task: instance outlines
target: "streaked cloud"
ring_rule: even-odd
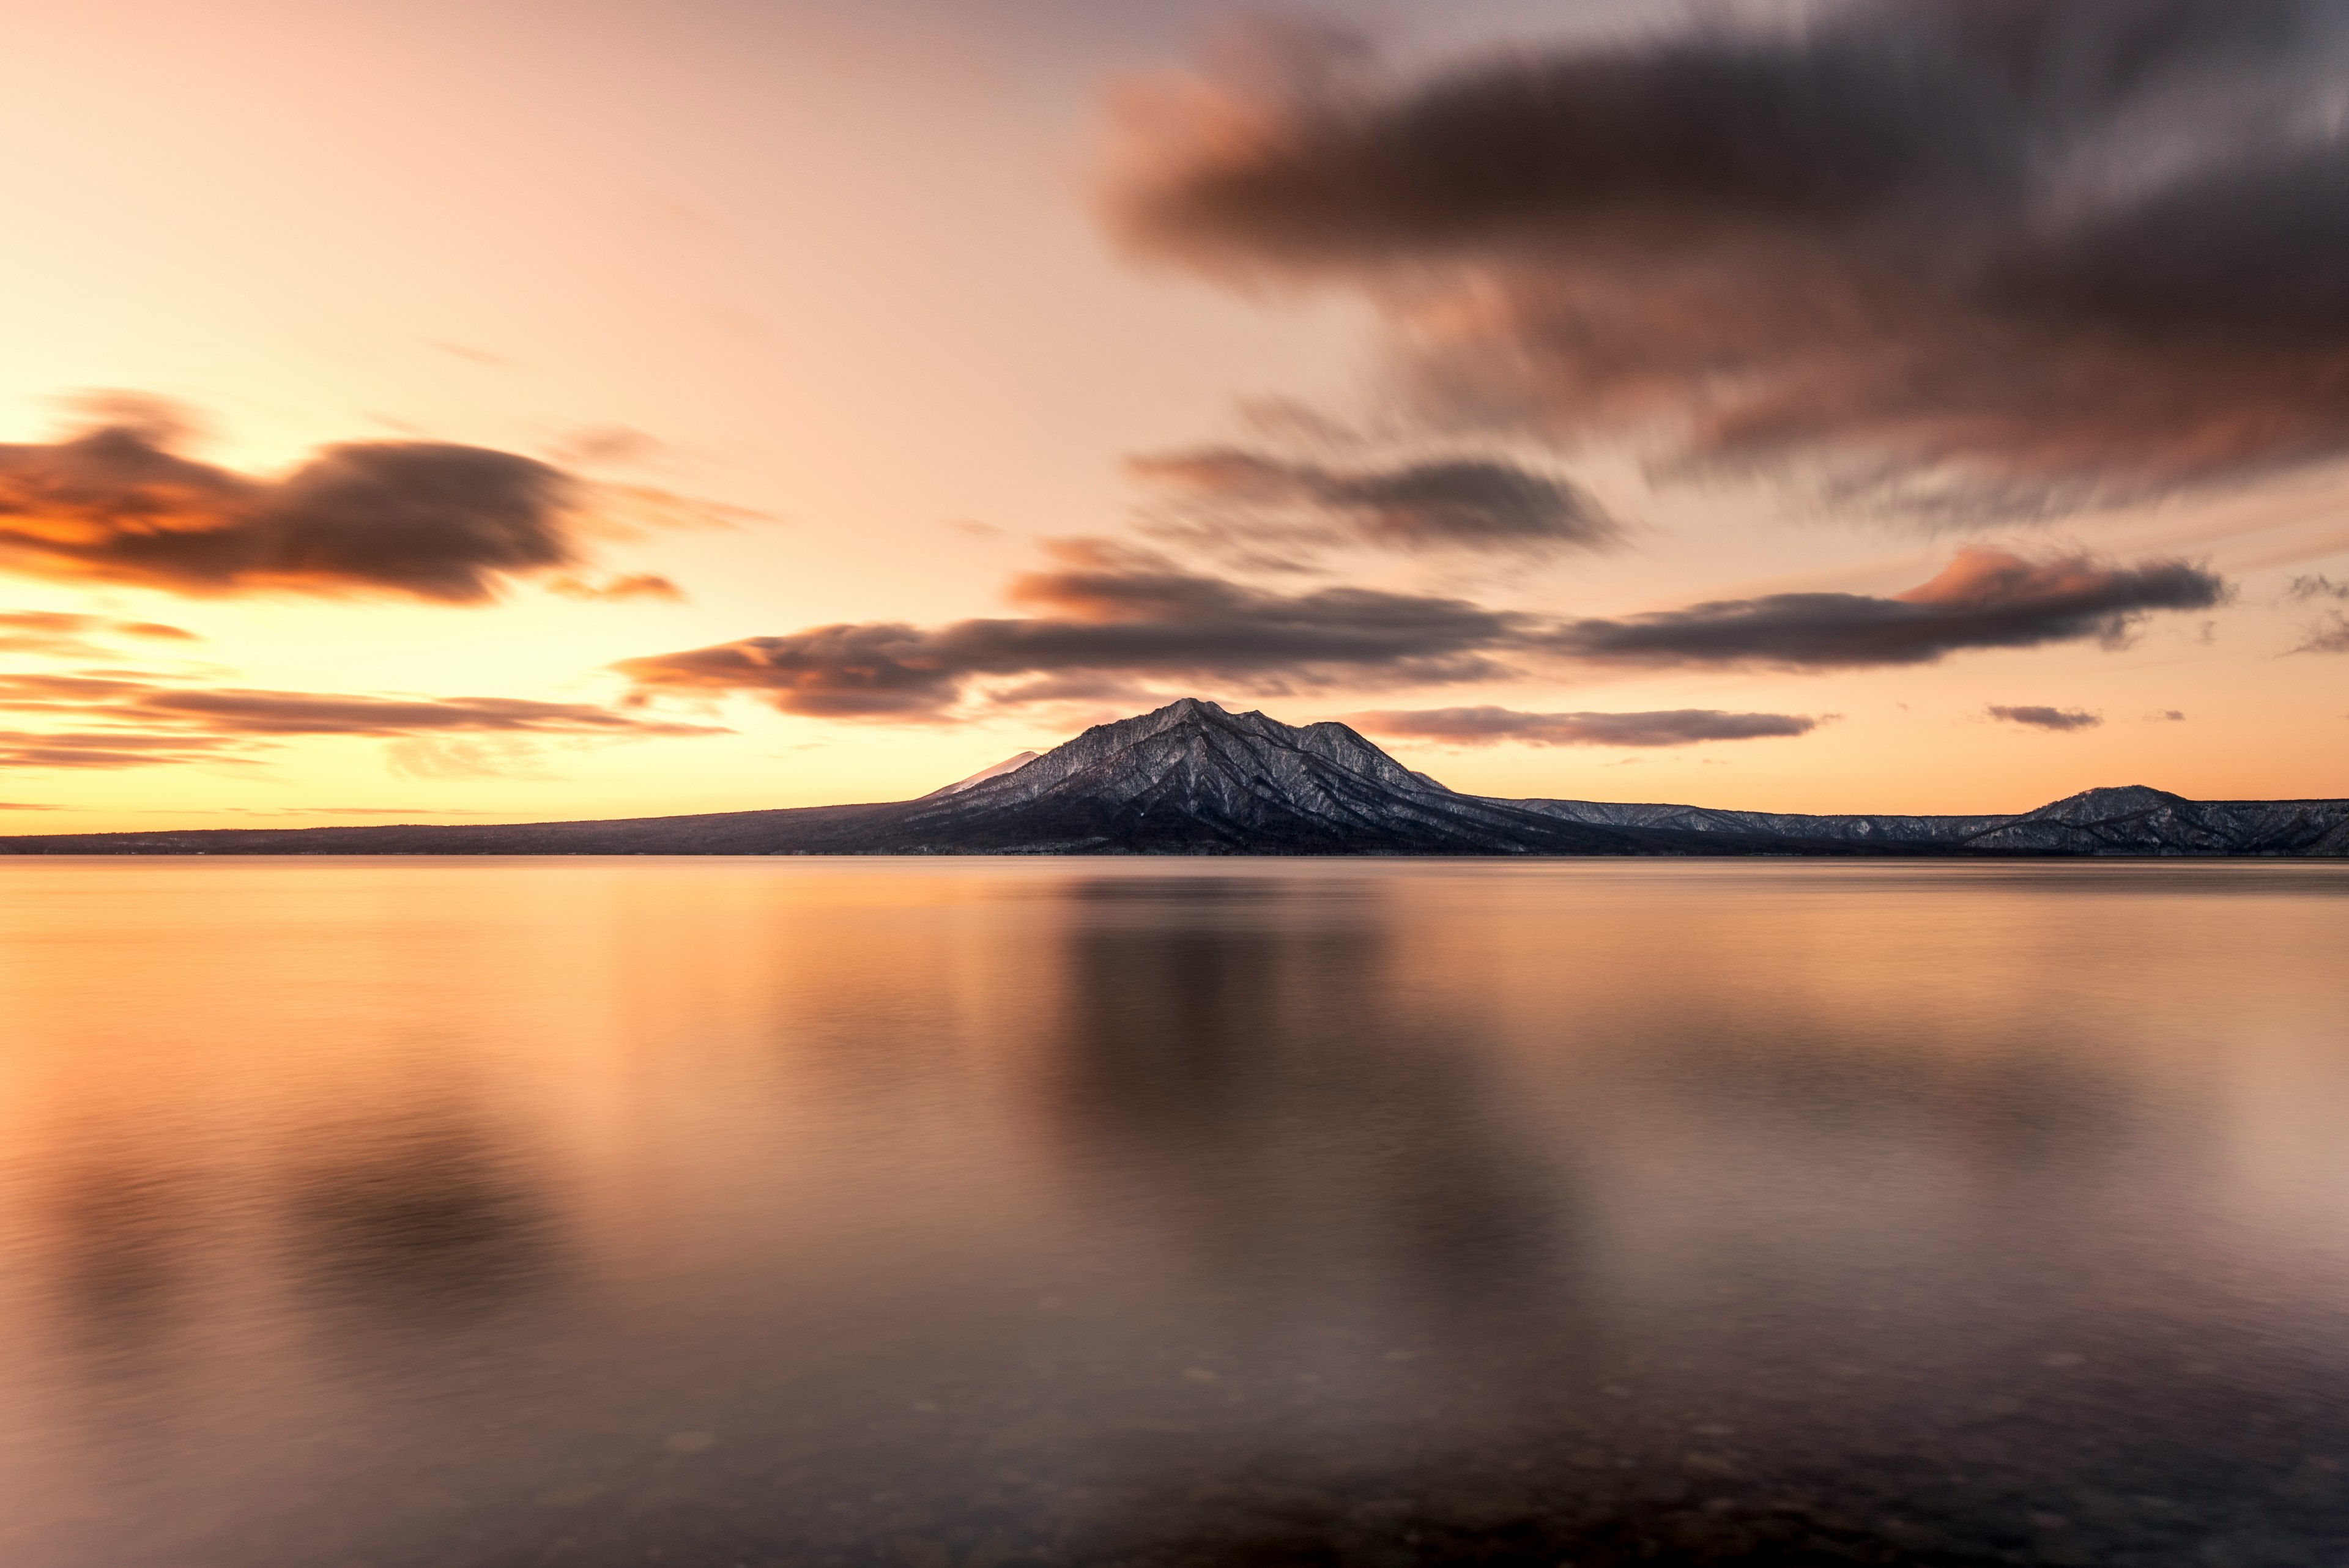
[[[2091,639],[2119,646],[2142,617],[2157,610],[2210,607],[2229,592],[2221,580],[2182,562],[2153,562],[2128,568],[2079,557],[2033,561],[1999,551],[1966,551],[1935,579],[1893,599],[1839,593],[1787,593],[1615,619],[1564,620],[1453,598],[1341,587],[1291,595],[1187,570],[1161,555],[1092,540],[1058,543],[1054,568],[1015,578],[1009,597],[1041,614],[923,627],[897,622],[839,624],[625,661],[615,666],[644,694],[755,692],[785,712],[812,717],[943,720],[974,690],[996,703],[1028,701],[1146,679],[1211,680],[1265,693],[1322,688],[1338,681],[1393,686],[1454,684],[1512,677],[1527,663],[1570,662],[1659,666],[1755,665],[1800,669],[1919,665],[1966,648],[2021,647]]]
[[[0,765],[26,768],[127,768],[233,759],[258,748],[295,738],[332,736],[404,739],[448,736],[642,738],[723,733],[717,727],[663,720],[590,705],[491,697],[394,697],[222,687],[178,686],[143,680],[75,675],[0,674],[0,710],[75,727],[65,730],[0,732]]]
[[[1395,77],[1344,38],[1223,75],[1135,83],[1120,98],[1105,213],[1131,249],[1249,290],[1334,286],[1370,299],[1414,366],[1416,390],[1446,418],[1528,425],[1558,436],[1640,430],[1700,463],[1827,456],[1889,497],[1958,511],[2054,508],[2252,477],[2281,466],[2349,454],[2349,141],[2338,134],[2337,89],[2349,52],[2349,12],[2323,1],[1844,0],[1804,15],[1488,57],[1414,78]]]
[[[1188,507],[1186,521],[1194,531],[1323,542],[1353,542],[1402,551],[1454,550],[1528,553],[1607,547],[1620,539],[1621,528],[1588,493],[1571,482],[1497,458],[1448,457],[1376,467],[1347,468],[1233,447],[1211,447],[1129,459],[1128,470]]]
[[[666,455],[668,444],[644,431],[628,426],[606,425],[574,429],[554,444],[550,454],[558,462],[594,466],[605,465],[622,466],[641,464]]]
[[[2010,706],[1992,705],[1984,710],[1992,717],[2026,727],[2057,732],[2070,732],[2101,726],[2104,721],[2099,714],[2081,709],[2064,709],[2044,706]]]
[[[108,730],[62,733],[0,730],[0,767],[26,769],[106,770],[202,762],[245,760],[233,755],[236,743],[225,738],[200,735]]]
[[[1512,742],[1549,746],[1669,748],[1708,742],[1798,737],[1813,732],[1823,720],[1810,716],[1687,709],[1639,712],[1527,712],[1490,706],[1414,710],[1379,710],[1350,716],[1350,722],[1368,733],[1471,746]]]
[[[633,573],[610,578],[599,583],[574,576],[557,577],[547,582],[547,592],[575,600],[616,602],[636,600],[657,600],[681,603],[687,598],[682,589],[667,576],[652,573]]]
[[[16,611],[0,613],[0,653],[72,657],[100,655],[109,652],[102,639],[129,638],[141,642],[191,643],[203,640],[196,634],[181,627],[155,622],[122,620],[100,615],[51,612]]]
[[[1585,619],[1567,623],[1543,641],[1559,654],[1600,663],[1660,666],[1744,665],[1795,669],[1823,669],[1927,664],[1962,649],[2022,648],[2085,639],[2119,646],[2146,615],[2158,611],[2206,609],[2224,602],[2230,589],[2215,574],[2182,561],[2155,561],[2127,567],[2081,556],[2033,560],[1996,549],[1961,551],[1933,580],[1890,598],[1837,593],[1795,593],[1713,603],[1617,619]]]
[[[314,807],[310,808],[220,808],[220,814],[266,817],[367,816],[408,819],[440,816],[476,817],[495,814],[485,810],[472,809],[406,807],[402,808],[377,807],[336,808]]]
[[[1533,618],[1455,599],[1343,587],[1288,595],[1184,570],[1163,556],[1092,540],[1057,543],[1055,568],[1015,578],[1009,597],[1047,613],[1033,617],[970,619],[931,628],[894,622],[834,624],[626,661],[615,666],[645,691],[757,691],[782,711],[812,717],[933,719],[945,717],[973,682],[990,677],[1100,676],[1213,679],[1266,692],[1345,677],[1388,683],[1481,680],[1507,673],[1488,654],[1522,645],[1537,625]]]

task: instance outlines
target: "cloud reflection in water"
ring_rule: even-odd
[[[0,1520],[0,1556],[36,1568],[573,1563],[870,1561],[946,1564],[1767,1558],[2284,1563],[2349,1541],[2349,1264],[2336,1127],[2349,1105],[2330,975],[2349,885],[2326,868],[639,862],[0,866],[0,1006],[15,1025],[0,1057],[0,1477],[23,1504]]]

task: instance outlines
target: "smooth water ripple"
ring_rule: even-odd
[[[2291,864],[626,861],[0,861],[0,1557],[16,1568],[433,1568],[837,1563],[978,1568],[1098,1563],[1891,1562],[2323,1568],[2349,1555],[2349,867]]]

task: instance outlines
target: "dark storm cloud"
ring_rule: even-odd
[[[1480,551],[1543,552],[1569,547],[1599,548],[1617,541],[1620,529],[1594,499],[1577,485],[1489,458],[1454,458],[1352,470],[1233,448],[1210,448],[1129,459],[1130,471],[1204,509],[1213,525],[1244,531],[1251,514],[1304,514],[1322,519],[1338,534],[1369,544],[1409,550],[1452,548]]]
[[[285,478],[261,479],[181,456],[171,449],[171,431],[121,422],[49,444],[0,445],[0,569],[31,576],[128,584],[197,595],[276,592],[319,593],[382,593],[452,603],[487,602],[505,577],[575,565],[582,558],[570,477],[533,459],[487,449],[421,441],[357,443],[327,447]]]
[[[1614,619],[1587,619],[1566,623],[1545,641],[1554,651],[1600,663],[1655,665],[1761,665],[1806,670],[1924,664],[1963,649],[2026,647],[2093,638],[2116,646],[2151,611],[2204,609],[2220,603],[2230,592],[2221,579],[2181,561],[2158,561],[2125,568],[2083,557],[2034,561],[1992,549],[1962,551],[1942,573],[1924,584],[1891,598],[1837,593],[1781,593]]]
[[[937,717],[957,701],[971,682],[988,677],[1142,676],[1216,678],[1276,691],[1284,681],[1310,685],[1333,677],[1436,683],[1492,677],[1506,672],[1486,655],[1522,645],[1539,624],[1530,617],[1454,599],[1340,587],[1290,596],[1181,570],[1163,557],[1081,541],[1057,546],[1058,568],[1016,578],[1010,598],[1045,613],[1031,617],[965,620],[929,629],[895,622],[837,624],[623,662],[616,667],[646,690],[756,690],[785,712],[819,717]]]
[[[142,680],[88,676],[0,674],[0,710],[83,727],[63,731],[0,733],[0,767],[103,769],[222,759],[276,739],[307,735],[394,738],[456,735],[639,738],[719,733],[711,727],[652,720],[589,705],[488,697],[402,698],[231,688],[180,687]]]
[[[615,666],[644,693],[755,691],[786,712],[818,717],[945,719],[971,689],[992,680],[1027,682],[990,690],[992,701],[1020,701],[1124,678],[1206,678],[1271,693],[1345,680],[1392,685],[1462,683],[1516,674],[1509,660],[1831,668],[1928,663],[1958,649],[2024,646],[2094,637],[2116,645],[2138,619],[2153,610],[2209,607],[2226,596],[2223,582],[2183,562],[2156,562],[2127,569],[2079,558],[2036,562],[1994,551],[1967,551],[1934,580],[1893,599],[1839,593],[1785,593],[1618,619],[1561,620],[1445,598],[1342,587],[1289,595],[1183,570],[1163,557],[1087,541],[1059,545],[1057,568],[1015,579],[1009,596],[1042,613],[1029,617],[967,620],[930,628],[893,622],[835,624],[626,661]]]
[[[1821,720],[1808,716],[1687,709],[1639,712],[1534,713],[1487,706],[1420,710],[1381,710],[1352,716],[1350,723],[1371,733],[1466,745],[1485,745],[1510,741],[1541,745],[1648,748],[1677,747],[1704,742],[1803,736],[1816,728]]]
[[[1992,705],[1985,710],[1990,717],[2026,727],[2059,732],[2069,732],[2100,726],[2103,722],[2101,716],[2086,710],[2063,709],[2044,706],[2007,706]]]
[[[1782,26],[1702,26],[1658,38],[1505,56],[1405,82],[1349,67],[1258,73],[1252,86],[1195,80],[1146,84],[1129,94],[1106,207],[1133,248],[1248,286],[1321,282],[1364,290],[1388,316],[1448,414],[1527,421],[1562,435],[1634,428],[1666,433],[1693,459],[1756,460],[1821,452],[1946,504],[2059,504],[2221,480],[2349,451],[2349,143],[2336,125],[2349,9],[2323,0],[1852,0]]]

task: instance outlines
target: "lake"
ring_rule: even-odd
[[[371,1568],[879,1563],[908,1568],[1206,1563],[1979,1563],[2320,1568],[2349,1561],[2349,866],[2282,863],[0,859],[0,1560],[16,1568]]]

